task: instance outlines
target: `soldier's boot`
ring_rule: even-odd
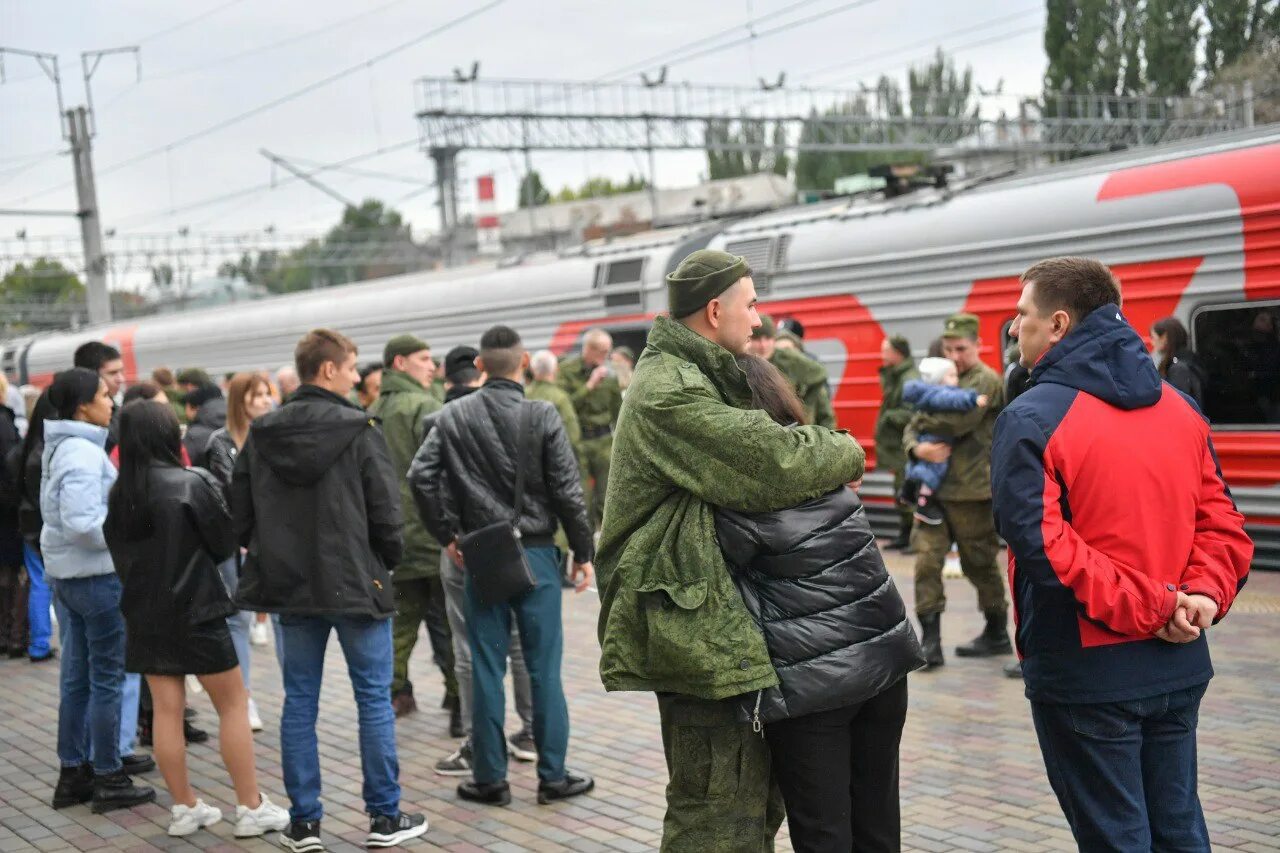
[[[942,666],[945,662],[941,644],[940,627],[941,613],[919,615],[922,630],[921,645],[926,662],[926,669],[931,669]]]
[[[910,537],[913,524],[913,517],[909,514],[905,514],[905,516],[900,518],[899,531],[896,537],[886,544],[885,548],[904,551],[904,553],[909,553]]]
[[[955,652],[959,657],[983,657],[1007,655],[1012,653],[1012,646],[1008,636],[1007,625],[1007,611],[994,611],[986,613],[986,625],[982,633],[969,643],[956,647]]]

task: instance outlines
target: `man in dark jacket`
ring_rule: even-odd
[[[994,436],[992,478],[996,523],[1010,550],[1009,570],[1017,616],[1017,644],[1047,774],[1081,850],[1210,850],[1210,842],[1198,797],[1195,734],[1200,702],[1212,673],[1204,631],[1222,619],[1246,579],[1253,548],[1219,470],[1207,423],[1189,398],[1161,381],[1142,341],[1121,315],[1119,284],[1106,266],[1085,258],[1057,258],[1037,263],[1021,276],[1024,286],[1010,334],[1018,338],[1021,364],[1032,370],[1032,385],[999,417]]]
[[[426,832],[426,818],[401,812],[394,720],[390,697],[393,656],[391,623],[394,607],[391,573],[402,555],[400,498],[385,439],[372,418],[346,399],[357,379],[355,345],[339,333],[319,328],[308,333],[294,350],[298,373],[304,383],[282,408],[255,420],[233,470],[231,497],[237,538],[248,550],[235,603],[242,609],[280,613],[285,694],[280,735],[285,784],[291,800],[292,825],[282,836],[282,845],[297,852],[320,849],[321,783],[316,726],[324,657],[330,633],[336,630],[350,673],[358,709],[366,810],[371,816],[368,846],[390,846]]]
[[[227,405],[220,388],[210,384],[197,387],[185,395],[184,404],[188,424],[182,443],[193,466],[208,468],[207,451],[209,440],[213,433],[226,425]]]
[[[459,785],[460,798],[498,806],[510,803],[504,735],[505,699],[503,683],[513,612],[518,626],[533,689],[533,733],[538,753],[539,803],[545,803],[583,794],[595,787],[591,777],[567,769],[568,711],[560,676],[563,641],[559,550],[553,546],[557,522],[564,526],[573,552],[578,593],[585,590],[593,577],[593,540],[574,453],[559,415],[549,403],[526,400],[522,383],[530,360],[518,335],[506,326],[494,326],[482,336],[477,368],[489,375],[482,389],[442,409],[424,447],[422,478],[426,524],[457,564],[466,568],[466,554],[459,551],[458,539],[466,534],[513,518],[517,502],[520,546],[537,583],[505,603],[484,604],[478,595],[473,575],[466,585],[467,615],[473,666],[473,780]],[[516,483],[523,481],[522,495],[516,496]]]
[[[876,461],[876,469],[892,473],[895,499],[902,489],[906,459],[903,449],[903,433],[913,414],[913,407],[903,402],[903,390],[907,381],[920,378],[911,354],[909,341],[901,334],[883,339],[881,347],[882,366],[879,370],[882,398],[874,433]],[[910,553],[909,540],[913,524],[913,511],[911,507],[898,505],[900,519],[899,534],[886,547]]]
[[[90,341],[78,347],[73,354],[73,366],[88,369],[97,373],[106,384],[108,395],[113,402],[112,416],[108,429],[108,437],[104,450],[109,454],[118,442],[119,396],[125,384],[125,366],[121,353],[116,347],[101,341]]]

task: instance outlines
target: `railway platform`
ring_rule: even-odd
[[[597,776],[596,792],[568,803],[539,807],[532,764],[512,764],[512,806],[493,809],[461,803],[453,793],[458,780],[433,775],[432,763],[456,745],[447,736],[447,714],[436,709],[441,689],[424,638],[412,663],[421,711],[397,722],[405,809],[426,812],[432,827],[423,840],[408,843],[404,850],[468,852],[477,851],[656,851],[660,838],[666,777],[654,698],[647,694],[605,694],[597,678],[596,598],[566,592],[564,676],[572,723],[569,763]],[[903,848],[918,851],[1067,851],[1075,849],[1045,777],[1020,683],[1001,676],[1002,661],[951,658],[941,671],[910,676],[910,707],[902,752]],[[1255,572],[1226,622],[1209,631],[1217,676],[1202,706],[1200,729],[1200,790],[1215,849],[1258,853],[1280,849],[1280,588],[1280,573]],[[0,851],[119,850],[279,850],[274,838],[237,842],[227,821],[185,839],[167,838],[167,799],[135,810],[93,816],[86,805],[55,812],[47,805],[56,775],[57,666],[0,661]],[[326,809],[323,830],[330,851],[361,850],[368,823],[362,811],[354,706],[336,642],[330,650],[319,728]],[[257,736],[260,784],[275,800],[285,801],[276,728],[283,694],[275,659],[269,648],[254,648],[254,692],[268,728]],[[192,783],[205,799],[227,809],[235,802],[212,740],[189,748]],[[947,580],[949,610],[942,629],[948,650],[981,629],[972,588],[965,580]],[[890,552],[889,563],[905,598],[911,599],[911,562]],[[203,727],[214,727],[216,718],[205,695],[192,697]],[[784,826],[777,849],[790,850]],[[159,786],[158,772],[143,777]]]

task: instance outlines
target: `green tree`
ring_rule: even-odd
[[[1141,87],[1141,35],[1142,0],[1047,0],[1047,16],[1044,44],[1048,62],[1044,87],[1047,95],[1063,92],[1113,94],[1126,90],[1137,92]]]
[[[933,60],[926,65],[908,69],[908,95],[912,116],[959,118],[976,114],[976,106],[973,102],[972,68],[967,67],[960,73],[953,62],[939,46]],[[887,82],[882,78],[881,85]]]
[[[774,127],[772,146],[772,173],[786,177],[790,168],[790,159],[788,154],[786,128],[782,122],[777,122]]]
[[[1207,75],[1212,76],[1222,67],[1234,64],[1253,48],[1259,44],[1274,24],[1280,23],[1280,5],[1274,0],[1203,0],[1203,11],[1208,29],[1205,42],[1205,58],[1204,69]]]
[[[1201,33],[1199,11],[1201,0],[1147,0],[1145,9],[1144,46],[1148,87],[1152,94],[1167,96],[1183,96],[1189,94],[1196,72],[1196,53]]]
[[[712,180],[731,178],[771,171],[783,175],[787,174],[790,164],[786,149],[786,128],[780,123],[775,123],[771,133],[767,120],[745,117],[734,122],[721,119],[708,121],[704,130],[708,168],[708,177]],[[743,145],[741,150],[716,150],[715,145]]]
[[[19,262],[0,282],[0,292],[6,300],[52,302],[74,302],[83,301],[85,297],[85,287],[78,277],[56,260],[40,256],[29,267]]]
[[[547,204],[551,199],[551,194],[544,186],[539,172],[533,170],[522,177],[519,188],[518,205],[522,209]]]

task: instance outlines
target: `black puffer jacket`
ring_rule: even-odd
[[[208,472],[195,468],[155,465],[148,470],[148,507],[152,521],[150,536],[131,540],[122,529],[120,519],[109,513],[103,531],[122,585],[121,609],[133,633],[159,637],[179,637],[192,626],[231,615],[235,610],[217,566],[236,552],[230,513],[222,497],[221,487]]]
[[[40,491],[42,476],[43,441],[36,439],[26,448],[26,442],[5,460],[10,464],[10,473],[19,489],[18,528],[25,542],[39,553],[40,546],[40,536],[43,524],[40,502]]]
[[[801,505],[772,513],[746,514],[720,509],[716,513],[717,537],[748,608],[762,629],[780,684],[759,694],[759,718],[766,723],[854,705],[875,696],[924,663],[917,637],[905,613],[905,606],[883,562],[859,498],[851,489],[843,487]],[[748,717],[754,712],[758,694],[743,695],[739,704]]]
[[[183,442],[192,466],[207,467],[206,452],[212,433],[225,426],[227,414],[227,403],[223,397],[208,400],[198,408],[195,419],[188,425]]]
[[[342,397],[312,385],[303,385],[283,407],[256,420],[234,466],[230,500],[238,541],[248,549],[235,602],[241,609],[305,615],[388,617],[396,611],[390,573],[402,555],[402,521],[399,490],[386,443],[374,419]]]
[[[423,510],[425,526],[443,545],[466,533],[511,518],[516,474],[515,455],[522,404],[532,406],[533,447],[539,448],[527,465],[525,493],[518,525],[525,546],[553,545],[557,522],[563,525],[577,563],[593,560],[594,546],[575,456],[559,415],[550,403],[525,400],[523,387],[510,379],[491,379],[479,390],[441,408],[431,430],[409,469],[408,478]]]

